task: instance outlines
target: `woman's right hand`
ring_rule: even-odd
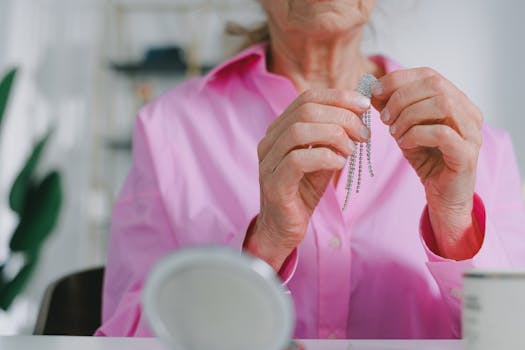
[[[244,243],[244,249],[268,263],[278,272],[285,260],[304,238],[311,216],[336,171],[343,169],[347,157],[355,151],[354,141],[365,142],[370,136],[370,132],[358,116],[369,108],[371,101],[357,92],[328,89],[317,89],[304,92],[269,126],[265,136],[258,145],[260,194],[260,211],[255,222],[250,228]]]

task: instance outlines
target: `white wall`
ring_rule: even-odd
[[[525,99],[523,84],[525,80],[525,40],[522,36],[525,32],[525,23],[522,18],[525,13],[525,2],[518,0],[497,1],[493,0],[443,0],[439,1],[427,0],[378,0],[379,13],[374,17],[374,25],[377,31],[376,40],[367,40],[365,46],[368,51],[378,51],[386,53],[407,67],[430,66],[436,69],[466,92],[469,96],[482,110],[486,121],[492,125],[509,131],[513,139],[522,174],[525,175],[525,139],[522,135],[525,130],[525,111],[521,104]]]
[[[6,32],[5,28],[4,28],[7,17],[7,13],[9,12],[10,1],[6,0],[2,0],[1,2],[0,0],[0,72],[1,72],[4,66],[4,58],[2,53],[5,52],[5,36]]]

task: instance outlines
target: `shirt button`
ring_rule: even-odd
[[[342,244],[341,240],[338,236],[334,236],[330,239],[329,243],[329,247],[333,249],[338,249],[340,248]]]

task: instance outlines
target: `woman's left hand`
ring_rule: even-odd
[[[392,72],[382,77],[374,87],[372,104],[381,112],[381,120],[390,127],[390,132],[396,140],[404,155],[418,175],[425,189],[430,219],[439,252],[443,256],[458,260],[470,258],[478,251],[481,245],[480,234],[472,214],[474,189],[479,151],[482,142],[481,131],[483,120],[480,110],[457,87],[430,68],[417,68]]]

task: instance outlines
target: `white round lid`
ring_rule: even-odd
[[[260,260],[225,247],[201,247],[180,250],[162,259],[152,270],[147,280],[143,297],[144,311],[153,331],[174,350],[283,350],[290,344],[294,323],[294,314],[292,301],[271,267]]]

